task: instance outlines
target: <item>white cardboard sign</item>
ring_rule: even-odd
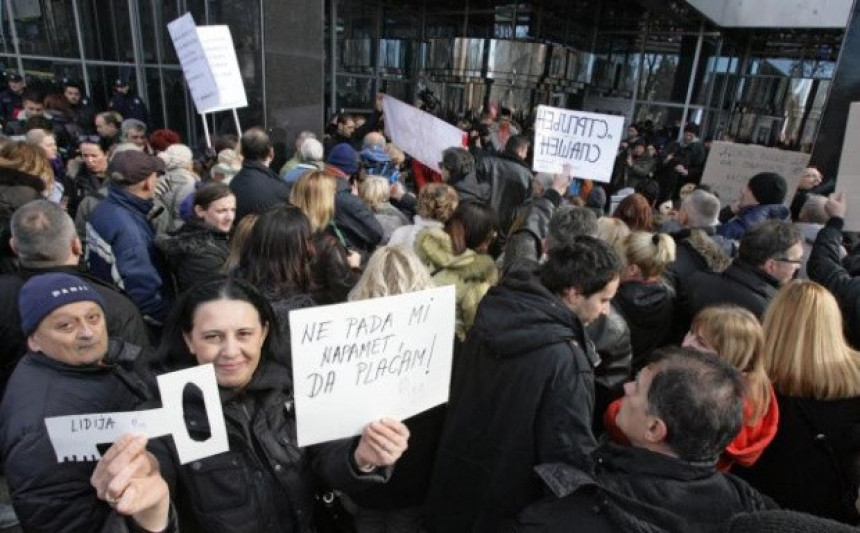
[[[789,205],[801,174],[809,162],[810,154],[760,146],[717,141],[712,143],[700,183],[708,185],[717,193],[723,206],[738,200],[743,189],[751,177],[761,172],[774,172],[782,176],[786,181],[788,193],[784,204]]]
[[[157,379],[163,408],[137,411],[72,415],[46,418],[45,422],[58,462],[74,462],[97,461],[102,457],[96,445],[112,443],[126,433],[142,434],[150,438],[172,435],[180,462],[183,464],[228,451],[229,447],[221,403],[214,368],[211,363],[161,375]],[[211,436],[203,441],[193,440],[188,433],[183,414],[183,391],[188,383],[196,385],[202,392]]]
[[[622,138],[625,118],[621,116],[599,114],[539,105],[534,126],[535,130],[533,168],[535,172],[562,173],[565,165],[570,165],[570,174],[577,177],[602,182],[610,182],[615,161]]]
[[[230,31],[228,26],[205,26],[197,27],[189,12],[167,25],[190,91],[198,112],[202,114],[247,106],[247,99]]]
[[[455,312],[455,290],[452,285],[402,295],[292,311],[289,316],[291,335],[298,444],[302,446],[359,435],[369,422],[385,417],[402,420],[447,401],[451,375]]]
[[[384,95],[382,104],[385,118],[385,132],[395,145],[409,155],[435,171],[439,172],[438,163],[441,158],[443,150],[452,147],[465,147],[467,139],[465,132],[454,126],[432,115],[388,95]]]

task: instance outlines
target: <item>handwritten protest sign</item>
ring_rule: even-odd
[[[569,165],[573,176],[604,182],[610,182],[624,126],[624,116],[606,115],[539,105],[534,127],[535,131],[533,169],[538,172],[562,173],[564,165]]]
[[[451,372],[455,309],[455,290],[452,285],[417,292],[357,302],[292,311],[289,316],[291,335],[298,443],[302,446],[359,435],[367,424],[384,416],[404,419],[447,401]]]
[[[458,128],[432,115],[385,94],[382,103],[385,119],[385,125],[386,133],[393,143],[410,156],[439,173],[438,163],[441,159],[442,151],[451,147],[465,147],[467,143],[467,134]]]
[[[844,231],[860,231],[860,102],[853,102],[850,106],[841,155],[837,179],[837,192],[845,192],[848,207],[845,218]]]
[[[208,113],[247,106],[247,99],[230,31],[228,26],[207,26],[197,27],[190,13],[168,23],[168,29],[198,113]]]
[[[774,172],[782,176],[786,181],[788,193],[785,201],[786,205],[790,204],[792,196],[802,172],[809,162],[809,154],[759,146],[722,142],[713,142],[705,166],[701,183],[710,186],[719,196],[724,206],[738,200],[743,188],[751,177],[761,172]]]
[[[229,449],[225,423],[213,365],[207,364],[158,376],[157,380],[163,407],[158,409],[124,412],[81,414],[46,418],[45,422],[58,462],[70,462],[97,461],[102,457],[96,445],[112,443],[125,433],[145,434],[149,439],[172,434],[179,459],[182,464],[225,452]],[[187,385],[195,386],[202,392],[211,437],[202,441],[193,440],[188,434],[183,413],[183,394]]]

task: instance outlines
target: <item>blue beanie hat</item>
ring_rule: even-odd
[[[331,151],[326,163],[338,168],[347,174],[354,174],[358,169],[358,154],[350,144],[346,143],[341,143],[334,146]]]
[[[32,277],[21,288],[18,299],[22,331],[28,336],[35,330],[44,318],[58,308],[68,304],[84,301],[92,301],[96,303],[104,310],[105,303],[101,295],[83,280],[73,275],[60,273],[49,273]]]

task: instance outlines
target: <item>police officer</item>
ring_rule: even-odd
[[[94,131],[94,111],[88,97],[84,94],[82,86],[80,82],[65,77],[62,82],[64,98],[69,105],[69,110],[72,120],[87,134],[92,134]]]
[[[19,74],[15,73],[8,73],[6,77],[8,84],[8,88],[0,92],[0,114],[4,124],[15,119],[18,113],[22,108],[22,96],[24,91],[25,85],[23,77]]]
[[[139,120],[148,125],[149,125],[149,114],[145,103],[138,97],[131,94],[128,82],[122,79],[116,79],[114,83],[114,94],[109,103],[109,108],[119,113],[123,119],[133,118]]]

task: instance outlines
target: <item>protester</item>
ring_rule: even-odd
[[[390,203],[390,192],[389,181],[383,177],[369,175],[360,183],[358,188],[359,196],[372,211],[383,230],[383,235],[380,245],[387,244],[395,230],[410,223],[409,218]]]
[[[452,147],[442,151],[442,160],[438,163],[443,182],[447,183],[457,190],[460,202],[469,201],[484,203],[490,203],[490,183],[478,183],[475,171],[475,159],[467,149],[456,147]]]
[[[355,516],[356,533],[371,533],[381,531],[421,531],[423,507],[430,481],[437,447],[444,419],[444,406],[440,406],[402,421],[411,434],[409,448],[398,461],[391,478],[387,483],[350,494],[351,499],[359,506]],[[377,249],[371,256],[361,277],[349,296],[350,301],[363,300],[406,293],[430,288],[435,285],[429,273],[412,250],[402,246],[387,246]]]
[[[844,315],[846,338],[855,349],[860,349],[860,278],[850,275],[841,263],[842,230],[847,209],[847,203],[844,193],[829,197],[824,209],[830,218],[818,234],[810,254],[807,266],[810,279],[824,285],[836,298]]]
[[[634,373],[643,367],[650,352],[666,343],[674,313],[675,291],[665,282],[662,276],[668,266],[675,258],[675,243],[669,235],[665,234],[633,231],[624,242],[624,257],[625,269],[622,274],[619,289],[612,303],[614,308],[620,313],[629,326],[633,356],[632,367]]]
[[[178,229],[170,234],[156,236],[155,243],[166,259],[178,292],[185,291],[194,284],[219,276],[227,259],[229,252],[228,238],[235,220],[236,200],[232,192],[227,185],[215,182],[203,185],[193,193],[193,216]]]
[[[82,531],[139,531],[130,522],[147,531],[176,530],[175,520],[168,520],[169,495],[154,458],[146,452],[144,438],[121,440],[105,453],[102,462],[58,462],[43,419],[55,416],[132,411],[151,398],[139,366],[140,349],[119,339],[109,342],[105,320],[105,302],[100,293],[78,277],[63,273],[49,273],[32,277],[21,288],[19,298],[21,326],[28,339],[29,350],[18,365],[9,382],[0,409],[0,446],[15,511],[25,531],[77,532]],[[130,516],[127,524],[117,513]],[[91,487],[91,475],[96,483],[98,491]],[[121,449],[123,458],[115,460]]]
[[[543,462],[564,462],[590,468],[589,455],[597,443],[591,430],[594,400],[594,368],[598,359],[582,327],[606,313],[617,288],[622,264],[609,246],[591,237],[578,237],[572,245],[550,250],[548,259],[538,271],[518,270],[508,274],[486,294],[455,366],[447,415],[428,500],[428,527],[431,532],[468,531],[494,531],[542,493],[532,468]]]
[[[96,205],[107,196],[108,167],[110,150],[113,145],[97,136],[88,136],[79,139],[78,150],[83,164],[70,165],[69,179],[73,185],[68,192],[69,199],[67,209],[69,213],[75,220],[79,236],[84,242],[86,238],[86,223]]]
[[[823,287],[814,282],[800,280],[789,283],[776,295],[764,318],[764,367],[773,383],[780,414],[776,436],[757,462],[748,469],[736,468],[732,470],[783,507],[837,520],[854,525],[860,523],[860,515],[854,505],[860,483],[860,438],[860,354],[846,343],[842,330],[842,315],[834,297]]]
[[[472,325],[480,302],[490,287],[498,282],[498,272],[493,258],[486,253],[496,234],[496,215],[487,205],[470,202],[460,203],[443,229],[429,228],[422,231],[417,235],[414,248],[418,256],[431,273],[437,286],[456,285],[456,335],[462,341]]]
[[[687,296],[685,324],[697,313],[706,307],[722,303],[733,303],[750,310],[757,316],[761,317],[778,288],[792,279],[800,266],[803,252],[801,234],[791,223],[779,220],[767,220],[756,225],[746,231],[740,243],[738,258],[721,274],[704,271],[696,273],[681,282],[682,291]]]
[[[293,187],[290,197],[291,203],[301,209],[310,223],[315,251],[311,265],[314,289],[314,300],[319,304],[340,303],[346,301],[347,295],[359,278],[361,257],[358,252],[351,248],[334,217],[336,203],[337,179],[322,171],[311,171],[302,175]]]
[[[229,184],[236,197],[237,205],[236,217],[240,221],[246,214],[253,213],[260,214],[269,208],[280,203],[288,201],[290,192],[288,185],[281,180],[276,173],[269,168],[269,164],[274,156],[274,150],[268,135],[261,128],[251,128],[244,133],[240,141],[242,158],[242,169],[233,177]]]
[[[403,245],[413,249],[417,234],[424,229],[433,228],[441,229],[456,209],[459,203],[458,196],[455,189],[447,184],[435,183],[428,185],[421,189],[418,196],[417,211],[413,224],[400,227],[393,232],[388,245]]]
[[[317,305],[311,294],[316,291],[312,268],[315,258],[315,249],[310,222],[298,207],[284,204],[270,209],[258,217],[249,235],[244,251],[240,257],[234,275],[249,282],[260,291],[272,306],[282,335],[286,339],[290,339],[289,316],[290,311]],[[279,359],[291,367],[289,348]]]
[[[306,162],[305,156],[301,153],[301,149],[304,143],[307,139],[312,139],[317,140],[316,134],[311,131],[303,130],[297,135],[293,146],[294,150],[291,158],[284,163],[279,172],[279,175],[287,181],[296,181],[292,180],[286,179],[286,175],[297,167],[302,163]],[[319,157],[315,158],[317,160],[322,160],[323,156],[322,150],[320,150]],[[322,148],[321,142],[319,147]]]
[[[775,508],[773,502],[739,479],[716,471],[716,459],[742,427],[742,399],[744,387],[739,371],[713,355],[677,348],[660,350],[655,362],[644,368],[633,382],[628,383],[614,422],[630,444],[604,443],[594,453],[594,472],[580,466],[549,461],[535,470],[552,496],[531,506],[519,515],[519,532],[567,532],[573,523],[578,530],[593,532],[616,531],[717,531],[735,514]]]
[[[150,220],[158,174],[164,171],[164,163],[160,158],[138,151],[132,150],[117,154],[111,161],[108,171],[111,176],[108,195],[93,211],[87,226],[87,263],[94,274],[103,280],[112,283],[125,292],[138,307],[145,318],[154,326],[160,325],[168,310],[169,284],[165,284],[166,274],[160,253],[155,244],[155,230]]]
[[[523,135],[512,135],[506,143],[504,151],[497,154],[489,154],[481,158],[476,165],[476,172],[479,183],[490,183],[490,204],[499,217],[499,228],[502,235],[507,235],[519,207],[529,197],[532,178],[532,173],[526,162],[531,141]]]
[[[196,286],[181,296],[172,312],[160,352],[160,359],[169,370],[213,363],[220,388],[230,452],[180,465],[176,457],[162,463],[162,472],[185,506],[177,509],[183,518],[205,531],[258,532],[275,526],[286,531],[314,531],[312,501],[314,476],[319,476],[326,486],[347,491],[358,490],[386,480],[392,466],[407,448],[408,430],[402,423],[386,418],[370,422],[359,437],[300,449],[295,443],[296,427],[290,371],[276,360],[281,341],[274,313],[266,299],[247,282],[227,279],[211,281]],[[193,437],[205,437],[206,416],[201,397],[191,397],[185,412]]]
[[[634,193],[625,197],[619,204],[612,216],[622,221],[628,226],[631,231],[652,231],[654,226],[653,217],[653,210],[647,199],[639,193]]]
[[[789,210],[783,203],[785,199],[787,188],[784,178],[778,174],[770,172],[763,172],[752,177],[742,189],[739,201],[729,206],[734,217],[718,227],[717,233],[725,238],[737,240],[741,239],[747,230],[756,224],[766,220],[788,220],[790,216]]]

